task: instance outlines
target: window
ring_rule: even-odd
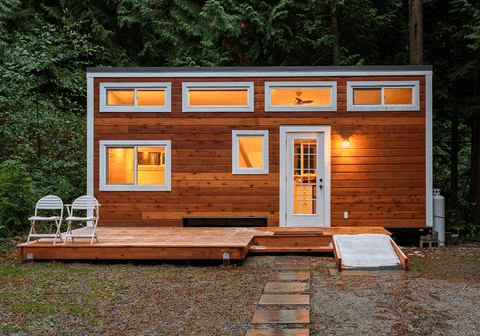
[[[171,83],[100,83],[100,112],[171,112]]]
[[[419,101],[419,81],[403,81],[389,82],[373,81],[371,82],[347,82],[347,111],[370,111],[389,110],[393,111],[400,110],[419,110],[420,106]]]
[[[265,111],[336,111],[337,107],[337,97],[336,99],[337,89],[336,82],[265,82]]]
[[[156,190],[171,190],[171,165],[170,161],[171,153],[171,141],[147,141],[100,141],[100,191]]]
[[[206,82],[200,83],[182,83],[182,112],[254,112],[254,86],[253,82],[218,82],[216,83]]]
[[[268,130],[254,131],[232,131],[232,174],[269,174],[268,135]]]

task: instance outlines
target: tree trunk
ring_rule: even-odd
[[[476,223],[480,225],[480,112],[477,110],[472,116],[471,161],[471,166],[470,179],[471,183],[470,188],[470,195],[469,200],[471,203],[475,203],[474,210],[474,215],[476,218]],[[473,83],[473,96],[477,98],[477,104],[480,104],[479,100],[480,96],[479,73],[480,62],[477,57],[476,68]]]
[[[422,0],[409,0],[409,35],[410,39],[409,43],[410,53],[410,65],[419,65],[423,64],[423,21],[422,4]]]
[[[338,20],[337,21],[336,5],[338,4],[338,0],[336,2],[335,0],[335,5],[331,13],[331,20],[332,30],[335,37],[334,41],[333,42],[332,52],[333,56],[333,66],[338,66],[340,65],[339,58],[340,50],[339,41]]]
[[[451,191],[455,194],[452,199],[457,201],[456,196],[458,193],[458,163],[459,143],[458,128],[459,130],[458,96],[458,92],[459,86],[457,85],[457,81],[454,77],[453,82],[453,108],[451,112],[451,121],[452,125],[451,132],[451,150],[450,154],[451,166]],[[457,40],[455,37],[453,48],[453,68],[457,70]]]

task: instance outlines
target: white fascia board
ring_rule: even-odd
[[[228,73],[222,72],[181,72],[177,73],[173,72],[127,72],[123,73],[119,72],[111,73],[87,73],[87,78],[117,78],[121,77],[142,78],[158,77],[159,78],[175,78],[188,77],[192,78],[217,77],[302,77],[328,77],[351,76],[425,76],[432,75],[432,71],[387,71],[360,71],[356,72],[344,71],[321,72],[309,71],[298,71],[258,72],[235,72],[233,71]]]
[[[93,78],[87,78],[87,195],[94,196],[94,82]],[[87,217],[93,216],[93,210],[87,210]],[[93,227],[92,222],[87,222],[87,227]]]
[[[432,74],[426,76],[425,82],[426,98],[426,227],[433,227],[433,97]]]

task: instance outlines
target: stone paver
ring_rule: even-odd
[[[245,336],[309,336],[309,329],[252,329],[248,331],[247,332]]]
[[[270,279],[271,280],[286,280],[284,281],[295,280],[299,281],[306,280],[307,280],[311,277],[310,272],[285,272],[283,273],[277,273],[272,275]]]
[[[266,323],[310,323],[310,319],[309,310],[256,310],[252,319],[252,323],[257,323],[261,324]]]
[[[277,256],[275,260],[277,262],[308,262],[310,261],[310,257],[300,256]]]
[[[280,304],[301,305],[308,305],[310,296],[308,295],[262,295],[258,303],[260,305],[276,305]]]
[[[310,264],[306,263],[277,263],[273,265],[272,269],[275,270],[294,270],[298,269],[303,270],[310,269]]]
[[[301,292],[306,290],[307,288],[307,284],[305,283],[267,283],[265,287],[265,292]]]

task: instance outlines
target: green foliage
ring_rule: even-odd
[[[31,205],[35,204],[37,196],[39,193],[38,184],[35,180],[35,176],[30,173],[27,165],[14,160],[8,160],[0,164],[0,236],[13,234],[21,231],[25,229],[28,217],[33,214]]]
[[[29,225],[26,219],[32,214],[36,202],[40,197],[50,194],[56,194],[67,202],[85,193],[86,178],[85,141],[86,133],[85,122],[86,87],[85,66],[89,63],[88,58],[98,49],[91,44],[89,35],[79,33],[81,24],[69,18],[69,11],[64,9],[56,24],[48,23],[39,13],[29,14],[28,18],[30,24],[3,36],[3,43],[9,45],[0,50],[0,111],[2,147],[0,151],[1,162],[0,181],[1,192],[0,235],[13,234],[27,229]],[[3,17],[5,23],[11,17]]]

